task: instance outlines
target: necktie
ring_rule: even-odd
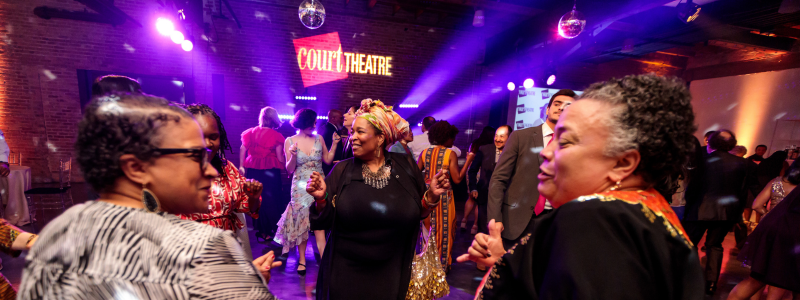
[[[537,202],[534,209],[535,214],[538,215],[544,210],[546,199],[543,195],[540,194]],[[552,136],[551,138],[547,145],[549,146],[550,142],[551,144],[553,140]]]

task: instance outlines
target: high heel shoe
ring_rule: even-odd
[[[298,267],[297,272],[300,276],[305,276],[306,274],[307,269],[306,271],[305,267],[306,268],[305,264],[302,264],[298,263]],[[303,270],[299,270],[299,266],[303,266],[305,268]]]
[[[460,227],[462,231],[466,231],[467,222],[466,220],[462,220],[461,225]]]
[[[478,227],[476,223],[471,229],[471,232],[469,232],[473,235],[477,234],[478,230]]]

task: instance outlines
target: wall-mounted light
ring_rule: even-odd
[[[314,96],[295,96],[295,99],[298,100],[312,101],[316,101],[318,99]]]
[[[399,107],[402,108],[418,108],[419,106],[419,104],[400,104]]]

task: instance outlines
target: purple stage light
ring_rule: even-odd
[[[524,80],[523,85],[526,89],[529,89],[533,87],[534,86],[534,82],[533,79],[529,78]]]
[[[173,31],[171,35],[170,36],[171,40],[176,44],[181,44],[184,40],[185,39],[183,34],[179,31]]]
[[[547,85],[551,85],[555,83],[556,79],[556,75],[550,75],[547,80]]]
[[[516,85],[512,82],[509,82],[507,85],[508,90],[510,91],[514,91],[516,89]]]
[[[163,18],[158,18],[156,22],[156,28],[158,32],[162,35],[166,36],[170,36],[174,31],[174,24],[169,19]]]
[[[191,51],[193,48],[193,44],[192,42],[188,40],[183,40],[185,41],[181,42],[181,48],[185,51]]]

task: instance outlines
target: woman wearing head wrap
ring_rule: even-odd
[[[419,224],[438,203],[440,196],[450,188],[446,173],[440,173],[431,180],[430,188],[426,188],[422,172],[403,155],[386,151],[387,147],[403,137],[396,126],[405,121],[389,107],[378,101],[365,99],[357,113],[350,136],[354,157],[339,162],[325,178],[317,172],[312,173],[306,189],[316,199],[310,210],[311,227],[315,230],[328,229],[330,234],[320,267],[317,284],[317,299],[404,299],[409,286],[413,258],[420,228]]]

